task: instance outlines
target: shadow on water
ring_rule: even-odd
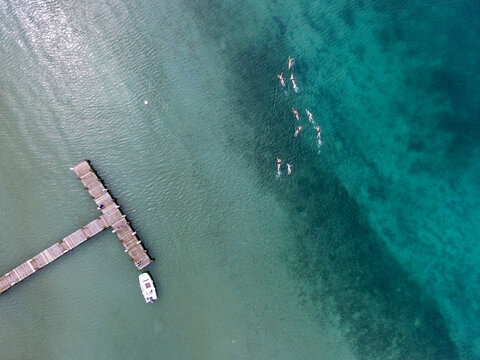
[[[255,129],[255,139],[239,139],[232,136],[229,140],[235,151],[248,154],[250,161],[254,161],[264,190],[276,194],[277,198],[290,213],[290,220],[295,227],[295,254],[285,254],[285,261],[298,279],[298,295],[303,303],[316,305],[318,322],[323,324],[321,314],[334,308],[344,332],[359,359],[457,359],[459,356],[455,345],[449,336],[445,321],[433,299],[407,274],[368,223],[360,207],[341,182],[317,159],[310,148],[299,141],[294,143],[295,168],[304,170],[280,184],[267,174],[279,149],[285,149],[285,129],[291,127],[291,119],[284,115],[290,110],[288,100],[282,100],[286,111],[272,108],[272,90],[276,85],[274,77],[281,61],[288,56],[287,47],[281,35],[289,25],[271,26],[272,31],[263,33],[253,41],[245,38],[229,24],[230,10],[218,8],[211,20],[205,9],[215,8],[215,1],[203,1],[194,3],[187,1],[185,6],[196,10],[199,28],[214,42],[220,35],[231,37],[236,46],[225,52],[223,61],[233,68],[229,91],[236,100],[235,107],[247,126]],[[349,11],[342,16],[353,26],[355,21],[353,12]],[[335,109],[340,105],[339,99],[328,99],[330,108]],[[250,15],[236,13],[237,25],[240,18]],[[217,24],[212,28],[210,20]],[[271,21],[278,24],[279,18]],[[255,76],[250,75],[255,68]],[[269,127],[268,135],[264,130]]]

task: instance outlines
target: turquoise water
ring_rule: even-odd
[[[478,255],[480,148],[478,55],[480,48],[480,13],[477,2],[413,1],[322,1],[244,2],[224,1],[132,2],[114,0],[100,3],[92,1],[0,3],[0,223],[0,272],[5,272],[98,216],[93,202],[69,168],[87,157],[114,194],[156,261],[149,268],[159,291],[159,300],[152,306],[143,303],[135,269],[112,233],[102,233],[0,296],[2,358],[74,359],[139,358],[176,359],[480,359]],[[287,56],[295,56],[294,72],[300,92],[280,88],[276,74],[287,71]],[[321,148],[303,109],[308,108],[323,131]],[[293,174],[276,174],[275,157],[293,164]],[[297,138],[292,137],[297,123],[289,108],[299,109],[303,130]]]

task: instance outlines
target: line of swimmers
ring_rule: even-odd
[[[320,127],[315,125],[315,123],[313,119],[313,115],[307,110],[309,109],[305,109],[308,117],[309,122],[313,125],[317,132],[317,137],[321,142],[321,131]],[[296,59],[289,56],[288,59],[288,70],[289,70],[293,67],[295,60]],[[294,76],[292,72],[291,74],[290,79],[292,81],[293,87],[296,92],[298,92],[298,88],[295,82]],[[283,72],[277,76],[280,80],[282,86],[285,87],[285,82],[283,76]],[[302,126],[298,126],[295,131],[294,133],[294,137],[297,137],[299,133],[302,129]],[[299,122],[300,118],[298,113],[292,106],[292,110],[294,115]]]
[[[294,91],[297,92],[299,91],[298,87],[297,87],[293,73],[291,73],[290,78],[291,81],[293,86]],[[277,75],[277,76],[280,80],[281,85],[284,87],[286,86],[283,76],[283,71],[282,73]]]
[[[309,121],[314,127],[317,132],[317,137],[319,141],[319,144],[321,144],[321,130],[320,126],[316,125],[311,112],[307,109],[305,109]],[[291,73],[290,79],[292,82],[293,87],[296,92],[298,92],[298,88],[295,82],[293,73]],[[288,71],[292,68],[294,64],[294,58],[288,57]],[[280,80],[281,85],[284,87],[286,86],[283,76],[283,72],[277,76]],[[303,127],[298,125],[294,133],[294,137],[297,137]],[[280,172],[282,160],[277,157],[277,171]],[[300,120],[298,112],[292,107],[293,113],[298,122]],[[292,171],[291,169],[292,165],[287,163],[287,172],[289,176]]]
[[[290,78],[292,82],[293,87],[296,92],[298,92],[298,88],[295,82],[294,76],[292,72]],[[292,67],[294,63],[294,58],[289,57],[288,60],[288,69],[289,71]],[[277,76],[280,80],[281,85],[284,87],[286,86],[285,82],[283,78],[283,72]],[[277,171],[280,172],[282,161],[281,159],[277,157]],[[287,174],[290,175],[292,171],[291,168],[293,165],[288,163],[286,164],[287,168]],[[299,134],[297,133],[301,130],[301,126],[296,132],[296,136]],[[297,119],[299,120],[298,116],[298,112],[297,115]]]
[[[291,81],[294,89],[297,93],[298,91],[298,87],[297,87],[293,73],[291,73],[290,78]],[[287,87],[286,86],[283,76],[283,72],[280,74],[276,76],[280,79],[280,82],[283,87]],[[288,70],[290,70],[293,66],[294,62],[294,58],[289,57],[288,60]]]
[[[316,125],[315,126],[315,121],[313,119],[313,115],[307,110],[309,109],[305,109],[306,112],[310,123],[314,124],[314,128],[317,132],[317,138],[321,140],[321,130],[320,126]],[[298,122],[299,120],[300,122],[300,118],[297,110],[295,110],[292,106],[292,110],[294,115]],[[297,137],[299,133],[302,129],[302,126],[298,126],[294,134],[294,137]]]

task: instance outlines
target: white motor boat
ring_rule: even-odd
[[[153,303],[157,298],[156,290],[154,286],[153,281],[148,273],[143,273],[139,275],[139,281],[142,292],[142,294],[144,297],[146,302],[149,303]]]

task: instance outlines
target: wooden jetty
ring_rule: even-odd
[[[141,270],[152,262],[141,242],[137,237],[135,232],[130,225],[114,200],[90,166],[87,161],[83,161],[75,167],[71,168],[76,174],[102,212],[101,216],[61,240],[15,268],[0,278],[0,294],[14,285],[48,264],[59,258],[59,257],[105,229],[111,227],[113,232],[116,234],[138,270]]]

